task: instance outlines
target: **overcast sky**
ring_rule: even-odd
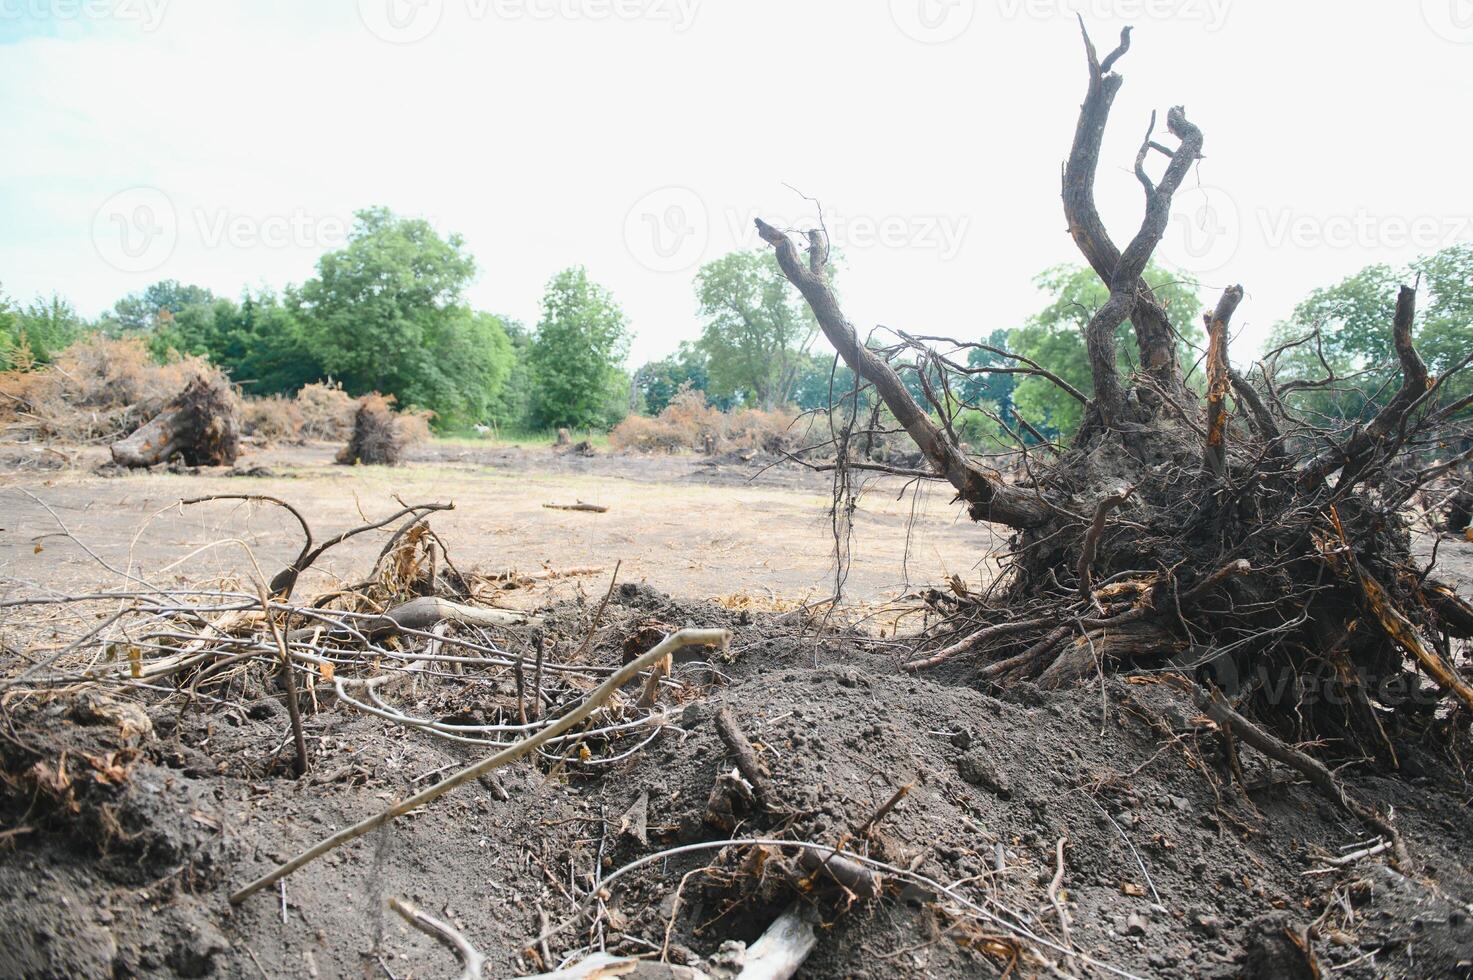
[[[56,291],[91,316],[152,281],[170,277],[234,296],[246,285],[278,287],[310,277],[318,254],[341,243],[354,210],[378,203],[464,236],[480,272],[468,295],[475,306],[535,323],[542,286],[561,267],[581,263],[618,297],[636,333],[633,361],[663,354],[698,332],[690,279],[701,261],[756,244],[751,217],[801,226],[819,199],[846,261],[842,282],[847,314],[856,322],[970,336],[1016,324],[1041,305],[1030,279],[1050,264],[1078,260],[1062,219],[1058,181],[1086,81],[1075,10],[1107,51],[1127,22],[1136,28],[1100,169],[1101,209],[1122,244],[1140,222],[1141,192],[1129,169],[1151,112],[1181,103],[1205,134],[1205,158],[1188,179],[1159,258],[1196,273],[1212,288],[1243,282],[1239,358],[1309,290],[1377,261],[1402,262],[1472,236],[1473,0],[405,0],[0,0],[0,289],[21,300]]]

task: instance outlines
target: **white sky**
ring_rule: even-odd
[[[635,363],[697,335],[691,278],[699,261],[757,243],[749,216],[796,222],[813,209],[786,184],[821,200],[848,262],[840,283],[853,321],[965,336],[1016,325],[1042,304],[1029,280],[1049,264],[1077,260],[1059,206],[1059,174],[1086,83],[1074,9],[1082,10],[1103,52],[1128,22],[1136,29],[1101,166],[1101,209],[1121,245],[1139,223],[1141,196],[1129,167],[1151,111],[1181,102],[1205,133],[1205,153],[1158,257],[1198,272],[1211,287],[1244,282],[1239,358],[1308,291],[1376,261],[1400,262],[1472,236],[1473,0],[515,0],[0,0],[0,287],[22,301],[55,290],[92,315],[161,277],[199,283],[223,294],[305,280],[322,250],[339,243],[353,210],[378,203],[464,235],[481,271],[469,295],[475,306],[535,323],[542,286],[557,269],[580,262],[618,297],[636,330]]]

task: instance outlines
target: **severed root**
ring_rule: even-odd
[[[1374,810],[1352,797],[1323,764],[1290,746],[1233,710],[1218,692],[1205,690],[1182,679],[1178,683],[1190,692],[1199,709],[1213,721],[1262,753],[1298,771],[1340,807],[1388,839],[1399,864],[1407,869],[1412,865],[1400,833]]]
[[[800,853],[799,862],[803,868],[811,872],[822,872],[856,896],[865,899],[878,898],[883,892],[884,878],[880,873],[846,857],[836,850],[816,847],[804,847]]]
[[[716,728],[723,742],[735,758],[740,773],[752,787],[756,801],[769,812],[781,811],[782,807],[753,747],[736,721],[729,707],[722,706],[715,715]]]
[[[604,952],[597,952],[576,963],[552,972],[514,978],[514,980],[619,980],[715,980],[707,974],[692,968],[648,961],[630,956],[620,956]]]
[[[485,965],[485,957],[457,930],[448,924],[422,912],[410,902],[392,897],[389,901],[390,907],[407,921],[413,927],[439,941],[456,953],[464,968],[458,980],[481,980]]]

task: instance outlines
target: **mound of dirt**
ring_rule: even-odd
[[[449,953],[385,908],[398,896],[457,926],[488,958],[487,977],[531,974],[594,949],[707,961],[727,939],[750,941],[795,900],[823,923],[803,977],[999,976],[1008,969],[1047,973],[1046,959],[1075,975],[1105,975],[1063,949],[1135,976],[1456,976],[1473,957],[1473,882],[1465,846],[1473,827],[1467,785],[1449,763],[1410,744],[1398,745],[1401,773],[1350,767],[1340,773],[1351,792],[1393,814],[1418,867],[1392,870],[1384,853],[1354,856],[1370,835],[1291,772],[1239,745],[1243,785],[1231,778],[1219,736],[1186,695],[1151,676],[1110,678],[1092,687],[1048,693],[1024,684],[1006,699],[901,673],[888,645],[852,634],[820,636],[798,617],[741,614],[629,586],[616,590],[594,636],[593,661],[617,667],[625,638],[658,624],[729,627],[735,636],[728,652],[678,661],[664,697],[668,726],[611,747],[599,739],[504,768],[330,854],[232,908],[225,896],[317,840],[414,792],[485,751],[385,722],[334,702],[327,684],[304,693],[313,770],[292,780],[285,708],[275,684],[246,673],[182,710],[136,688],[137,704],[95,694],[10,699],[3,749],[5,920],[17,926],[0,933],[0,974],[22,976],[451,976],[458,970]],[[394,696],[421,717],[480,724],[511,681],[467,673],[424,676]],[[801,866],[796,848],[719,843],[732,838],[813,842],[885,864],[881,897],[867,898]],[[589,633],[590,603],[568,603],[544,611],[542,643],[566,654]],[[750,795],[715,720],[723,708],[755,748],[771,799]],[[546,964],[533,939],[591,894],[600,913],[548,938]],[[672,847],[683,850],[602,884],[632,862]],[[718,797],[735,824],[712,822]]]

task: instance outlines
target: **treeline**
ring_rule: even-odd
[[[60,296],[21,305],[0,295],[0,368],[25,370],[48,361],[87,332],[145,338],[155,358],[205,355],[251,395],[292,394],[307,384],[332,379],[353,396],[375,391],[394,396],[401,407],[430,410],[440,430],[487,424],[511,430],[606,429],[630,413],[658,415],[682,389],[699,390],[716,409],[826,409],[853,389],[854,377],[827,351],[811,313],[765,249],[735,252],[703,265],[693,283],[703,330],[667,357],[627,370],[630,323],[611,294],[576,266],[556,274],[546,287],[535,326],[471,307],[463,295],[477,269],[460,236],[442,237],[426,222],[375,208],[360,212],[345,247],[322,255],[312,279],[281,291],[245,290],[238,299],[218,296],[203,288],[165,280],[124,298],[95,322],[84,319]],[[1417,344],[1437,374],[1473,350],[1473,245],[1459,243],[1401,269],[1375,264],[1329,287],[1314,290],[1274,331],[1264,351],[1303,408],[1348,420],[1369,417],[1384,401],[1396,362],[1388,336],[1398,282],[1420,281]],[[1075,431],[1081,404],[1050,381],[1032,375],[987,370],[1017,365],[997,351],[1010,350],[1046,367],[1088,396],[1092,389],[1083,329],[1108,292],[1087,267],[1059,266],[1042,273],[1035,283],[1049,303],[1021,325],[981,324],[950,356],[968,369],[965,383],[941,400],[955,406],[952,427],[978,450],[1016,438],[1056,440]],[[1200,380],[1202,295],[1191,278],[1152,264],[1144,276],[1180,331],[1188,378]],[[922,404],[943,384],[937,365],[913,361],[902,374]],[[1136,345],[1127,323],[1117,336],[1117,357],[1124,371],[1135,367]],[[863,397],[851,409],[870,411],[874,406]]]
[[[200,354],[225,371],[249,395],[291,394],[308,384],[331,379],[355,396],[375,391],[394,396],[400,406],[431,410],[440,429],[491,423],[509,427],[608,426],[628,411],[629,380],[622,370],[629,339],[627,320],[610,295],[577,266],[560,272],[546,285],[540,322],[530,331],[515,320],[472,308],[463,296],[476,270],[460,236],[441,237],[427,222],[377,208],[359,212],[345,248],[322,255],[314,277],[279,293],[247,290],[236,300],[170,279],[124,298],[97,321],[85,322],[65,300],[54,298],[23,307],[0,299],[0,364],[11,370],[45,363],[85,333],[145,337],[155,358]]]

